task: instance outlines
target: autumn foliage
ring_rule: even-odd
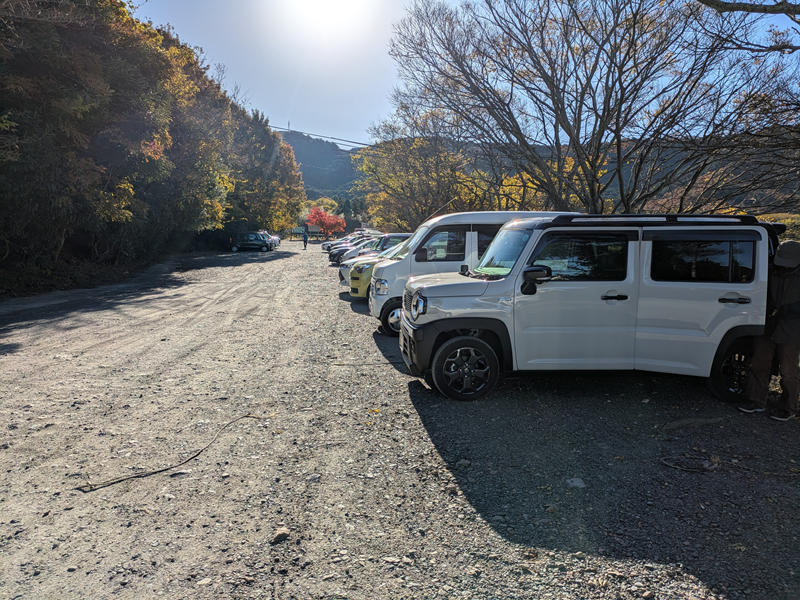
[[[321,207],[312,207],[306,220],[309,225],[319,226],[323,235],[329,235],[335,232],[339,232],[344,231],[346,225],[343,217],[325,212]]]
[[[182,249],[199,231],[223,229],[284,229],[295,225],[306,196],[293,153],[261,113],[246,111],[208,75],[208,65],[169,28],[158,30],[133,18],[122,0],[65,0],[57,3],[11,2],[0,7],[4,27],[0,31],[0,174],[0,266],[74,259],[108,262],[147,259],[164,252]],[[34,4],[46,5],[47,11],[33,11]]]

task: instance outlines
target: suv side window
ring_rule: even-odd
[[[464,261],[466,248],[466,226],[448,226],[437,229],[430,233],[425,241],[418,249],[427,249],[427,261]]]
[[[491,243],[503,225],[501,223],[496,225],[474,225],[472,230],[477,232],[478,244],[478,259],[480,260]]]
[[[712,283],[753,282],[755,270],[755,238],[759,235],[755,232],[745,231],[726,236],[734,239],[723,239],[722,232],[706,233],[706,239],[697,239],[698,235],[694,235],[694,239],[667,239],[676,236],[656,235],[649,236],[653,241],[650,271],[653,281],[678,282],[707,282]]]
[[[622,281],[626,279],[628,259],[628,235],[589,235],[572,233],[566,234],[557,234],[545,236],[535,251],[532,264],[551,267],[553,281]]]

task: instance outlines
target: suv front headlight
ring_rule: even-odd
[[[375,295],[388,295],[389,291],[389,282],[384,279],[374,279],[372,283],[372,287]]]
[[[425,314],[427,309],[427,299],[422,295],[416,291],[412,297],[411,304],[411,320],[416,321],[418,317]]]
[[[357,265],[354,269],[358,274],[362,274],[372,266],[373,265]]]

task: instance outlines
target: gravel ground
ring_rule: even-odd
[[[184,256],[123,285],[0,302],[0,598],[119,598],[434,599],[800,599],[800,422],[777,423],[761,415],[745,415],[711,398],[701,380],[644,373],[550,373],[509,380],[483,402],[450,402],[407,373],[394,339],[381,336],[363,301],[351,301],[317,245],[285,242],[277,252]],[[79,487],[134,476],[103,488]],[[173,470],[142,476],[193,457]]]

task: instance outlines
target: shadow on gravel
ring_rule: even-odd
[[[681,563],[684,569],[730,597],[797,600],[800,596],[800,422],[779,423],[761,415],[746,415],[710,397],[700,379],[644,373],[597,373],[573,372],[538,374],[507,382],[482,401],[464,404],[448,400],[418,380],[409,384],[410,396],[431,439],[465,497],[491,526],[509,541],[526,546],[569,552],[580,551],[647,563]]]
[[[189,271],[210,268],[230,267],[275,261],[294,253],[276,250],[271,252],[206,253],[173,257],[171,261],[159,264],[133,276],[128,282],[93,288],[55,292],[0,302],[0,338],[11,331],[22,329],[46,322],[58,322],[72,315],[113,309],[122,304],[131,305],[141,302],[151,302],[153,293],[164,294],[175,293],[186,283],[179,274]],[[13,353],[17,348],[12,347],[0,348],[3,353]]]
[[[351,311],[368,316],[370,315],[369,310],[368,302],[366,298],[359,298],[350,296],[349,291],[339,292],[339,299],[350,304]],[[375,318],[375,324],[379,324]]]
[[[13,353],[19,349],[21,345],[12,343],[0,343],[0,355],[3,355]]]
[[[267,252],[251,251],[245,251],[221,253],[197,254],[175,257],[174,259],[178,264],[176,271],[185,271],[232,266],[238,266],[251,263],[264,263],[278,260],[297,254],[296,250],[285,250],[280,247],[272,251]]]
[[[381,327],[377,319],[372,319],[376,326],[376,330],[373,334],[373,339],[376,346],[388,362],[390,362],[395,370],[407,375],[411,375],[405,363],[400,352],[398,338],[384,335],[380,329]]]

